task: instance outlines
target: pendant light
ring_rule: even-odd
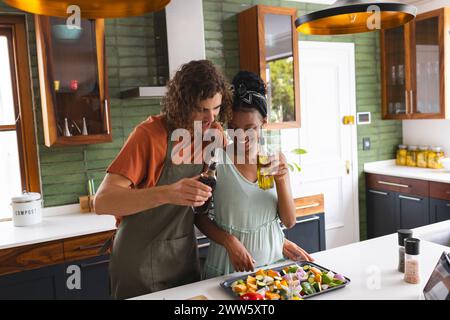
[[[138,16],[150,12],[162,10],[171,0],[2,0],[7,4],[14,8],[35,14],[60,17],[67,17],[70,15],[67,11],[68,7],[74,5],[79,6],[81,10],[81,17],[85,19],[110,18],[126,17],[131,16]]]
[[[305,34],[318,35],[328,35],[349,34],[374,31],[381,29],[387,29],[401,26],[414,19],[417,12],[417,8],[411,5],[395,2],[372,0],[338,0],[335,4],[325,9],[313,12],[300,17],[295,21],[295,25],[298,31]]]

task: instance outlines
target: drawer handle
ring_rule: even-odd
[[[299,210],[306,209],[320,206],[320,203],[316,202],[314,203],[313,203],[306,205],[300,206],[298,206],[294,209]]]
[[[208,243],[206,243],[198,245],[198,249],[206,248],[210,246],[210,245],[209,241]]]
[[[386,196],[389,194],[386,192],[384,192],[372,190],[367,190],[371,193],[382,195]]]
[[[94,263],[81,264],[80,267],[83,268],[95,266],[107,263],[109,263],[109,260],[101,260],[103,261],[93,262]]]
[[[82,251],[95,249],[102,248],[104,244],[102,242],[101,244],[91,245],[84,246],[80,246],[75,250]]]
[[[313,217],[298,221],[296,222],[299,223],[303,223],[313,221],[318,220],[321,218],[318,216],[313,216]]]
[[[399,198],[402,199],[415,201],[419,202],[423,200],[419,198],[410,197],[399,195]]]
[[[385,185],[398,187],[405,188],[410,188],[410,186],[408,185],[394,183],[383,181],[378,181],[379,184],[381,184]]]

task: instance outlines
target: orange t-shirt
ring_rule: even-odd
[[[156,116],[151,116],[136,127],[129,136],[126,142],[117,156],[108,168],[106,172],[121,175],[129,179],[135,188],[146,188],[155,186],[162,172],[168,144],[168,131],[165,122],[164,116],[160,115]]]

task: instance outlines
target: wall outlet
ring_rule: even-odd
[[[371,144],[370,137],[364,137],[363,140],[363,150],[370,150],[371,148]]]

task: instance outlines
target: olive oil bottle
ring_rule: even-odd
[[[206,171],[202,173],[199,179],[199,181],[211,187],[213,193],[216,185],[216,172],[217,162],[212,160],[211,160]],[[193,210],[195,214],[207,214],[208,212],[211,207],[212,201],[212,195],[202,206],[196,207],[192,207]]]
[[[259,142],[259,147],[257,159],[257,171],[258,185],[260,189],[266,190],[270,189],[274,187],[274,177],[263,172],[260,170],[264,167],[270,165],[270,159],[271,153],[270,153],[264,137],[260,137]]]

